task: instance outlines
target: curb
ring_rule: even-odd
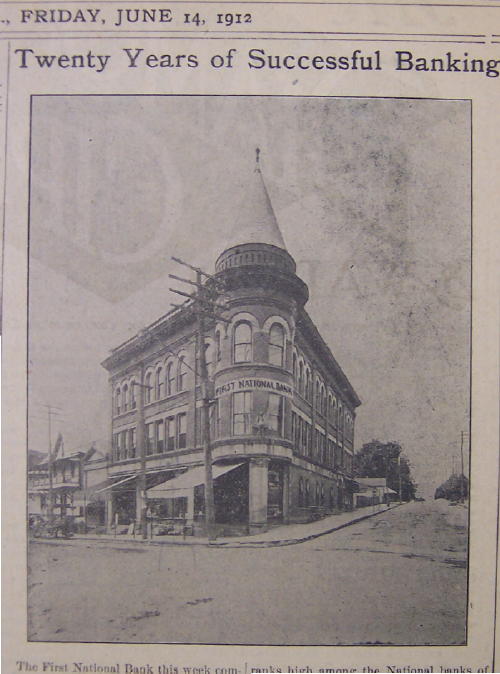
[[[288,546],[303,543],[337,531],[380,514],[388,512],[387,509],[361,515],[357,518],[317,533],[308,535],[301,538],[289,539],[279,539],[271,541],[261,541],[230,543],[207,543],[210,547],[218,546],[228,548],[248,548],[252,547],[256,548]],[[388,509],[391,510],[403,504],[398,504]]]

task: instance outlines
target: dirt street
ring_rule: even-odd
[[[76,540],[35,542],[30,545],[28,590],[30,640],[167,643],[298,644],[459,644],[465,642],[467,511],[461,506],[451,507],[444,501],[407,504],[342,530],[302,544],[262,549],[233,549],[166,545],[157,546]]]

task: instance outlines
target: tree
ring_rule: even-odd
[[[441,498],[453,501],[457,501],[468,496],[468,480],[466,476],[462,475],[461,476],[453,474],[443,483],[436,489],[434,498],[437,499]]]
[[[359,477],[385,477],[387,481],[387,486],[399,494],[399,483],[401,478],[401,496],[404,501],[412,500],[415,496],[416,486],[411,475],[410,461],[403,455],[401,446],[395,442],[382,443],[378,440],[374,440],[365,444],[355,456],[354,462],[355,466],[355,474]]]

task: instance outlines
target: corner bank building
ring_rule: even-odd
[[[236,214],[237,234],[215,262],[215,276],[222,290],[219,318],[206,318],[205,348],[209,376],[213,383],[210,419],[216,522],[223,533],[259,531],[277,523],[301,522],[352,507],[355,484],[352,478],[355,410],[361,401],[306,311],[308,287],[296,274],[296,263],[286,249],[259,166],[256,166],[241,210]],[[201,391],[197,363],[197,321],[192,302],[185,302],[112,351],[102,365],[108,370],[113,398],[112,441],[106,498],[107,523],[128,525],[139,520],[141,509],[145,507],[156,526],[179,520],[192,524],[195,532],[204,528],[204,456],[201,433]]]

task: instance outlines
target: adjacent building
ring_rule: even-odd
[[[286,248],[258,163],[235,219],[234,233],[215,263],[214,275],[221,290],[219,319],[206,318],[205,346],[209,372],[212,383],[211,432],[216,520],[220,526],[255,531],[279,522],[302,521],[353,506],[353,447],[356,410],[361,401],[305,309],[309,294],[306,284],[296,275],[296,263]],[[200,420],[201,396],[194,307],[189,302],[169,312],[112,351],[102,364],[108,372],[112,399],[112,452],[108,467],[109,481],[106,490],[106,522],[127,525],[139,520],[142,507],[159,523],[181,519],[201,528],[204,518],[204,460]],[[139,476],[146,472],[145,490]]]

